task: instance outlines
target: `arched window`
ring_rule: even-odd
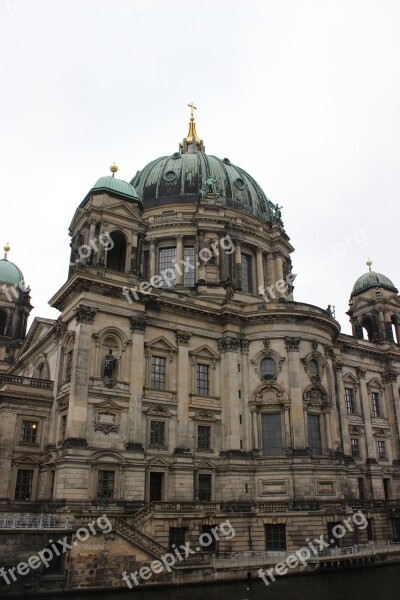
[[[260,368],[261,376],[264,378],[271,378],[275,376],[276,374],[276,364],[273,358],[269,357],[267,357],[262,360],[260,364]]]
[[[115,231],[110,236],[114,245],[106,254],[106,260],[107,268],[111,269],[116,271],[125,272],[126,253],[127,247],[126,241],[124,236],[121,232]]]
[[[365,318],[362,323],[362,327],[363,339],[367,339],[370,341],[374,341],[374,329],[372,321],[370,318]]]
[[[37,379],[48,379],[48,372],[46,363],[43,361],[39,363],[35,369],[33,377]]]
[[[5,312],[4,311],[0,311],[0,335],[4,335],[6,334],[6,330],[7,316]]]
[[[311,375],[316,376],[319,374],[319,368],[318,364],[316,360],[313,359],[309,361],[309,370],[311,374]]]
[[[396,317],[394,316],[392,316],[391,321],[391,328],[393,339],[396,344],[399,344],[400,342],[398,334],[399,330],[398,325],[398,321]]]

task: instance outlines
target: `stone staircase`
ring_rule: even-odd
[[[146,552],[147,552],[156,558],[160,558],[168,553],[168,549],[157,542],[153,539],[143,533],[124,518],[116,517],[111,517],[111,521],[117,533],[122,537],[128,541],[139,547]]]

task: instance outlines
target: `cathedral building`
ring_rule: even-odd
[[[349,513],[362,509],[368,520],[368,529],[346,534],[346,543],[400,539],[400,397],[400,297],[392,280],[370,269],[356,281],[350,295],[349,312],[353,335],[342,334],[332,312],[294,299],[293,248],[283,225],[280,207],[271,203],[253,177],[228,159],[206,154],[203,141],[197,135],[192,106],[189,130],[176,153],[156,159],[137,172],[130,183],[118,179],[116,165],[89,190],[77,208],[70,225],[71,255],[67,280],[49,301],[61,314],[56,320],[36,317],[26,334],[26,323],[32,306],[20,269],[5,256],[0,265],[0,515],[50,513],[79,520],[79,515],[104,513],[117,519],[131,518],[126,554],[137,551],[146,562],[145,538],[154,542],[153,550],[188,540],[229,517],[237,535],[232,540],[220,540],[213,548],[214,553],[296,549],[304,544],[305,537],[326,534]],[[108,541],[111,554],[119,534],[117,523],[115,541]]]

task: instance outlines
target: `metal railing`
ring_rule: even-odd
[[[46,529],[50,528],[65,529],[71,529],[71,519],[69,516],[61,517],[55,515],[42,513],[40,514],[30,514],[20,515],[16,513],[10,516],[6,514],[0,516],[0,529]]]
[[[365,544],[361,544],[348,547],[334,547],[326,549],[315,554],[311,553],[308,563],[319,563],[331,559],[338,559],[370,557],[388,553],[400,553],[400,542],[396,542],[389,540],[377,542],[372,541]],[[261,565],[272,565],[285,560],[296,553],[296,549],[291,551],[275,551],[231,553],[215,555],[211,555],[211,563],[214,568],[258,566]]]

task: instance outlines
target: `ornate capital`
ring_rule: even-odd
[[[284,338],[287,351],[294,351],[298,352],[301,339],[302,338],[292,337],[286,337]]]
[[[356,370],[357,376],[359,380],[364,379],[367,371],[365,368],[361,367],[356,367]]]
[[[93,323],[97,309],[81,304],[74,311],[75,318],[77,323],[89,323],[89,324]]]
[[[220,338],[218,341],[218,347],[221,353],[222,352],[236,352],[239,348],[240,344],[240,340],[236,337],[226,336],[227,337]]]
[[[343,368],[343,362],[339,361],[337,361],[335,367],[336,371],[341,372],[342,372]]]
[[[390,369],[388,369],[383,373],[382,378],[383,382],[386,383],[396,383],[398,375],[398,372],[395,371]]]
[[[130,326],[131,332],[134,332],[144,334],[147,322],[146,317],[143,315],[139,315],[135,316],[131,316],[130,319]]]
[[[175,331],[176,338],[176,342],[178,346],[188,346],[190,337],[191,337],[192,333],[190,332],[179,329]]]

